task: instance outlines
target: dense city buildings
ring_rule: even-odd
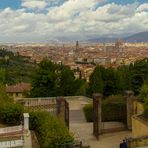
[[[89,77],[96,65],[101,65],[105,67],[113,67],[115,68],[119,66],[124,64],[127,65],[134,62],[134,61],[142,59],[146,57],[148,57],[148,43],[126,43],[122,40],[118,40],[114,43],[82,43],[78,41],[75,42],[77,43],[57,44],[13,44],[1,45],[2,48],[9,50],[17,54],[27,57],[33,62],[39,63],[42,59],[47,58],[56,63],[63,64],[68,66],[75,71],[76,76],[79,76],[80,72],[81,72],[82,77],[88,79]]]

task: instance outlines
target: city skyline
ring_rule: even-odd
[[[1,0],[0,11],[0,30],[1,34],[0,38],[0,42],[43,42],[53,40],[59,40],[63,39],[72,40],[85,40],[90,38],[94,38],[100,36],[113,36],[111,35],[120,36],[129,35],[140,32],[148,31],[148,3],[144,0],[127,0],[123,1],[119,0],[12,0]]]

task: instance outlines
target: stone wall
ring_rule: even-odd
[[[144,119],[142,115],[136,115],[132,117],[132,132],[133,140],[132,145],[133,147],[148,146],[148,121],[145,120],[147,119]]]
[[[147,119],[143,119],[142,115],[136,115],[132,117],[132,132],[133,138],[136,138],[142,136],[148,136],[148,121],[145,120]]]
[[[133,103],[134,105],[134,114],[143,114],[144,110],[144,107],[142,103],[138,101],[134,101]]]

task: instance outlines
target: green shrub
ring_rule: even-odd
[[[87,122],[92,122],[93,120],[93,105],[92,104],[88,104],[86,105],[85,105],[83,109],[85,116]]]
[[[144,106],[144,117],[148,119],[148,96],[146,99],[145,97]]]
[[[11,125],[19,125],[21,122],[23,118],[23,112],[28,112],[29,112],[30,116],[30,129],[35,131],[38,136],[38,139],[40,143],[43,148],[59,148],[61,144],[66,143],[73,142],[73,137],[69,132],[67,128],[62,121],[57,118],[49,113],[50,112],[43,111],[39,111],[33,112],[28,110],[26,111],[22,108],[24,107],[19,104],[6,103],[1,106],[0,104],[0,121],[6,124]]]
[[[23,118],[23,112],[24,112],[23,108],[20,104],[10,103],[3,103],[3,105],[0,105],[0,120],[5,123],[9,125],[19,125],[21,122]]]
[[[118,95],[114,96],[110,96],[104,100],[102,102],[102,120],[103,122],[110,121],[120,121],[125,122],[126,120],[126,104],[125,100],[122,96]],[[92,122],[93,120],[93,108],[92,104],[88,104],[87,106],[86,104],[84,108],[83,108],[86,120],[88,121],[86,122]]]
[[[33,112],[28,109],[29,110],[24,110],[24,107],[21,105],[13,102],[13,100],[9,99],[9,98],[5,93],[5,92],[0,90],[0,122],[3,122],[4,124],[13,125],[19,125],[21,122],[23,118],[23,113],[25,112],[29,112],[30,116],[30,129],[35,131],[38,137],[38,139],[40,143],[43,148],[60,148],[61,146],[61,144],[72,142],[74,141],[73,137],[69,132],[67,128],[62,121],[57,118],[46,111],[41,111]]]
[[[74,140],[72,135],[70,135],[68,130],[65,126],[63,122],[56,118],[52,115],[47,112],[43,111],[40,111],[36,112],[31,112],[30,115],[30,125],[31,129],[35,130],[39,136],[39,141],[41,145],[41,147],[46,148],[59,148],[62,144],[66,143],[73,142],[73,139]]]
[[[113,95],[111,96],[110,96],[103,101],[102,104],[102,120],[105,121],[117,121],[126,122],[126,102],[124,98],[122,97],[124,96],[118,95]]]
[[[148,84],[145,83],[141,88],[140,91],[139,97],[139,101],[144,102],[145,102],[145,98],[148,98]]]
[[[147,120],[148,118],[148,105],[146,106],[144,106],[144,116]]]

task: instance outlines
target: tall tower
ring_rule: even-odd
[[[78,51],[79,47],[79,43],[80,42],[76,41],[76,51]]]
[[[123,52],[124,44],[122,40],[118,39],[115,44],[115,49],[119,52]]]

